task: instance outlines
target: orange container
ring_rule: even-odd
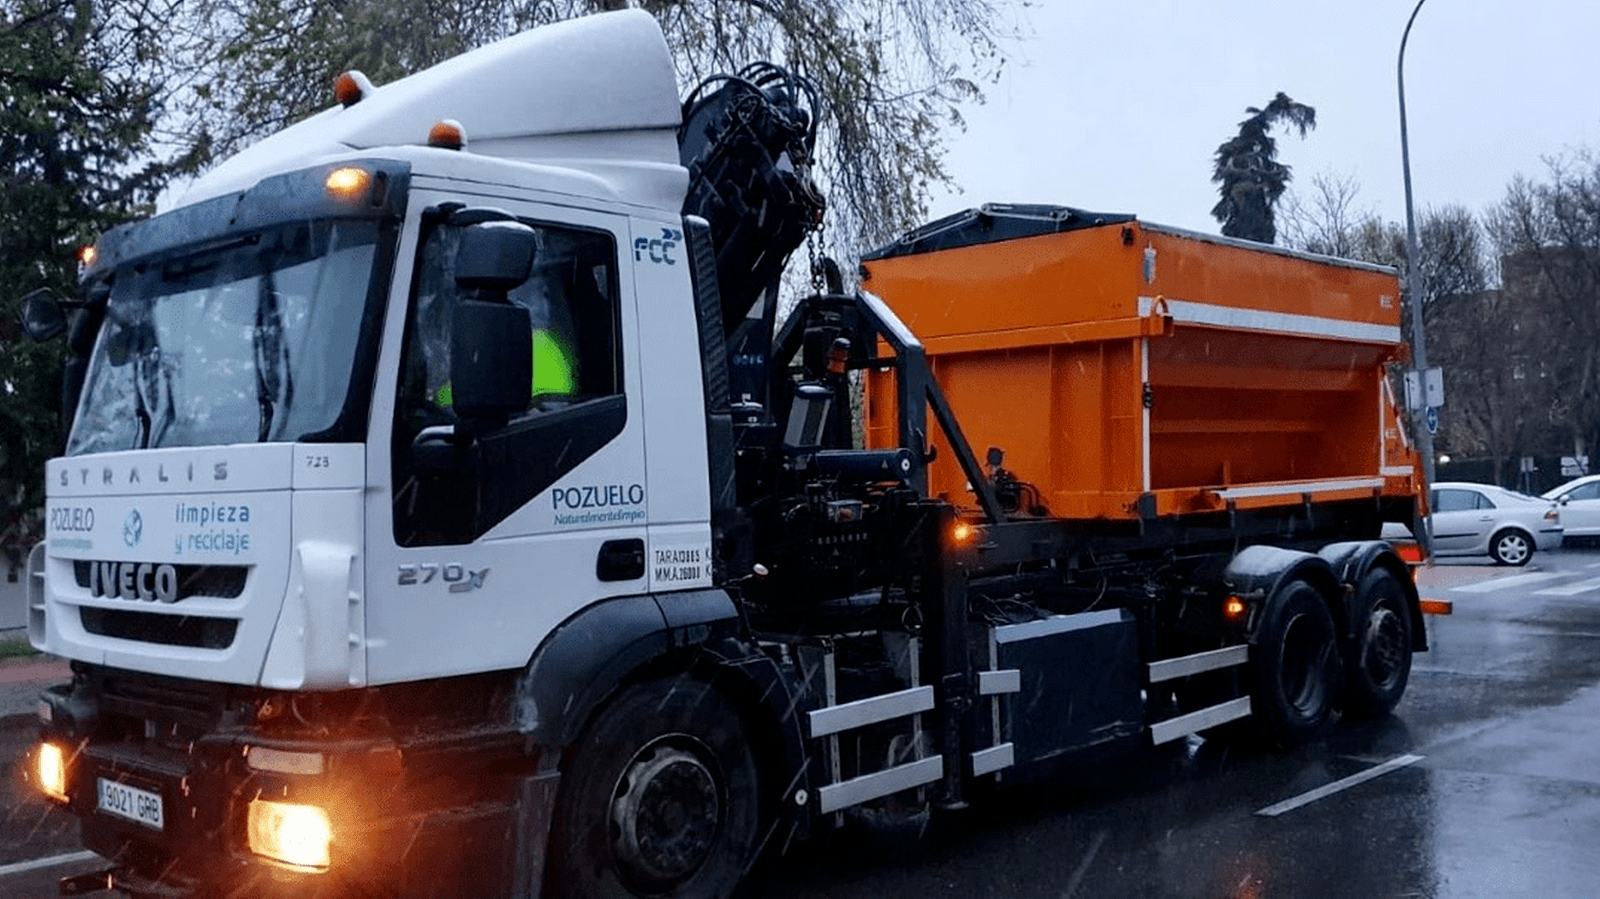
[[[1052,518],[1124,519],[1419,492],[1422,477],[1399,422],[1386,368],[1407,354],[1400,332],[1400,289],[1395,271],[1060,207],[989,207],[935,223],[865,261],[863,289],[881,297],[923,343],[932,371],[980,460],[989,446],[1004,450],[1004,468],[1037,489]],[[864,392],[868,447],[898,446],[893,372],[870,372]],[[971,506],[975,499],[952,454],[945,452],[929,466],[929,493]]]

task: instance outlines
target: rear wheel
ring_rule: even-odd
[[[757,769],[736,713],[713,686],[686,676],[628,688],[604,708],[583,738],[575,745],[563,781],[553,837],[548,893],[570,899],[608,897],[669,897],[673,899],[714,899],[731,894],[753,856],[758,822]]]
[[[1281,587],[1268,602],[1259,625],[1252,654],[1254,681],[1251,706],[1259,728],[1268,739],[1285,749],[1301,745],[1322,736],[1331,724],[1335,697],[1340,681],[1340,660],[1333,618],[1319,591],[1303,580],[1292,580]]]
[[[1490,546],[1490,553],[1495,563],[1503,565],[1522,566],[1528,563],[1534,552],[1534,543],[1531,537],[1523,531],[1515,529],[1508,529],[1493,535]]]
[[[1345,653],[1346,687],[1344,707],[1347,713],[1369,717],[1381,717],[1390,713],[1406,689],[1412,661],[1412,622],[1404,590],[1394,574],[1386,569],[1375,569],[1362,580],[1355,593],[1354,633]]]

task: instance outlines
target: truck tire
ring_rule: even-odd
[[[1252,708],[1260,732],[1271,742],[1283,748],[1294,748],[1322,736],[1331,725],[1334,704],[1340,683],[1340,657],[1334,620],[1320,593],[1305,580],[1293,579],[1280,587],[1266,604],[1257,633],[1252,658],[1253,675]]]
[[[1489,546],[1491,558],[1499,565],[1524,566],[1529,562],[1534,553],[1534,540],[1530,535],[1516,528],[1509,528],[1493,535]]]
[[[571,747],[554,822],[546,894],[573,899],[600,899],[604,897],[668,897],[672,899],[717,899],[728,896],[742,877],[754,854],[759,816],[757,767],[736,712],[712,685],[685,675],[626,688],[603,708],[580,740]]]
[[[1345,654],[1346,679],[1345,683],[1344,712],[1351,715],[1374,718],[1389,715],[1405,691],[1412,662],[1412,621],[1404,591],[1395,574],[1379,567],[1363,577],[1354,595],[1354,629]]]

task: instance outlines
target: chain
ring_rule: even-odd
[[[824,292],[824,277],[820,262],[819,241],[817,235],[819,228],[813,227],[807,230],[806,240],[810,273],[810,282],[813,293],[820,295]]]

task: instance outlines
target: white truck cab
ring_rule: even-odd
[[[59,764],[65,782],[52,792],[86,818],[85,843],[119,864],[117,885],[137,895],[300,871],[315,888],[368,876],[399,884],[438,866],[438,854],[386,860],[383,838],[352,838],[346,821],[317,818],[331,834],[306,856],[286,848],[295,816],[240,795],[326,793],[284,779],[346,773],[323,812],[371,791],[367,757],[407,762],[372,830],[394,840],[412,818],[459,806],[467,823],[436,838],[507,826],[504,777],[460,785],[457,797],[419,796],[470,758],[495,758],[543,730],[581,728],[568,702],[517,689],[538,649],[584,609],[609,608],[602,630],[622,636],[671,632],[654,593],[696,596],[713,586],[705,388],[683,200],[690,177],[678,158],[681,112],[666,43],[648,14],[627,11],[530,31],[382,88],[347,75],[338,105],[268,138],[206,174],[167,212],[104,234],[85,272],[74,341],[81,389],[64,455],[48,463],[48,536],[30,557],[29,637],[37,647],[78,664],[74,684],[45,694],[46,754],[87,739],[93,748]],[[403,748],[425,694],[468,730],[501,732],[435,768]],[[355,709],[383,704],[382,724],[354,727],[337,738],[272,738],[270,720],[361,719]],[[718,618],[732,618],[727,594],[708,595]]]
[[[68,658],[162,674],[283,689],[359,687],[523,666],[541,637],[578,609],[611,595],[711,585],[704,412],[696,339],[681,208],[686,181],[674,132],[681,117],[666,49],[650,17],[634,13],[532,31],[311,117],[229,160],[196,184],[174,211],[106,239],[85,281],[109,296],[112,322],[94,347],[66,456],[49,463],[48,593],[34,609],[34,637],[43,650]],[[450,311],[461,290],[454,265],[464,231],[513,221],[532,235],[529,276],[507,295],[532,326],[530,396],[470,474],[444,460],[429,469],[427,439],[458,424],[450,395]],[[468,151],[426,143],[442,116],[466,134]]]

